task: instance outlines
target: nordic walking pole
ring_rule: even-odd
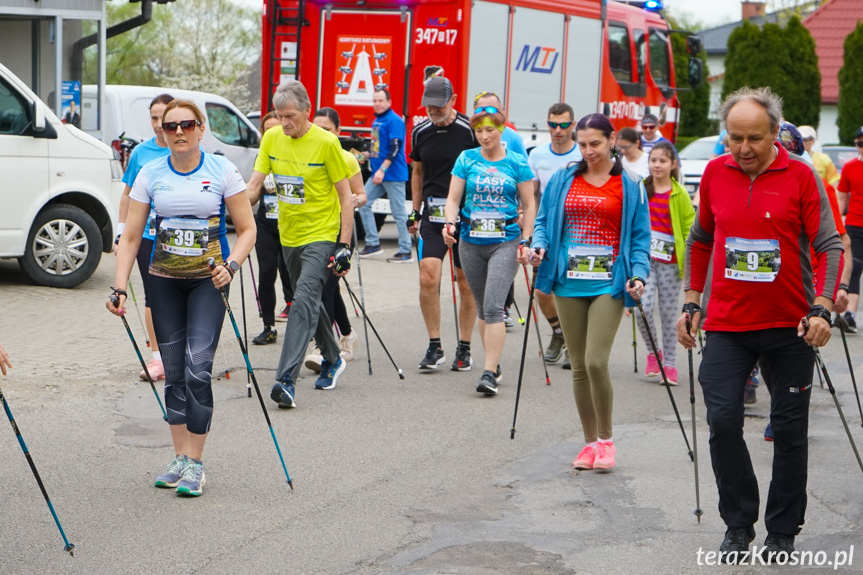
[[[243,329],[245,346],[248,350],[248,339],[246,318],[244,290],[244,281],[243,268],[239,267],[240,282],[241,302],[243,321]],[[251,399],[251,383],[249,374],[247,371],[247,396]]]
[[[517,313],[519,317],[519,323],[522,325],[526,324],[525,323],[525,319],[520,312],[517,302],[515,298],[513,298],[513,304]]]
[[[453,298],[455,327],[457,343],[460,341],[460,336],[458,318],[458,305],[456,297],[456,283],[454,269],[452,245],[448,247],[449,257],[451,272],[451,276],[452,294]]]
[[[265,404],[263,399],[252,367],[248,357],[247,349],[244,345],[227,296],[223,288],[218,288],[224,304],[231,321],[232,326],[245,361],[247,369],[252,381],[276,449],[290,488],[293,490],[292,481],[289,474],[281,451]],[[215,259],[211,257],[207,262],[209,270],[215,269]]]
[[[517,388],[514,410],[513,422],[511,430],[511,440],[514,439],[516,431],[516,423],[522,384],[526,352],[529,336],[529,327],[531,315],[529,311],[526,318],[525,330],[521,355]],[[535,288],[536,274],[534,274],[533,279],[530,285],[529,295],[528,310],[530,309],[533,303]]]
[[[134,337],[124,313],[120,316],[137,355],[137,356],[161,410],[163,414],[163,420],[168,421],[167,414],[157,391],[156,392],[154,381],[151,376]],[[116,290],[110,297],[112,303],[116,308],[119,302],[119,294],[126,295],[122,290]],[[114,290],[113,286],[111,289]]]
[[[2,401],[5,412],[16,436],[38,485],[65,544],[64,549],[74,558],[74,544],[70,543],[61,525],[49,496],[48,495],[28,448],[15,421],[6,398],[0,388],[0,399]]]
[[[817,373],[821,389],[825,389],[823,377],[820,371],[816,365],[815,370],[816,374]]]
[[[531,302],[527,310],[528,317],[533,316],[539,347],[539,353],[544,369],[547,386],[552,384],[551,383],[543,351],[544,347],[542,342],[540,330],[536,312],[531,299]],[[528,286],[529,292],[533,291],[535,284],[535,279],[536,273],[534,273],[534,281],[529,281],[529,276],[526,265],[523,266],[526,282]]]
[[[863,462],[861,458],[838,399],[833,385],[828,372],[822,358],[819,350],[816,346],[812,346],[815,354],[816,364],[822,372],[830,393],[833,399],[838,412],[858,463],[863,472]],[[809,322],[807,318],[802,319],[805,334],[809,326]]]
[[[129,292],[131,296],[135,306],[136,312],[142,327],[142,329],[145,335],[146,344],[149,349],[151,346],[149,337],[149,333],[145,324],[142,318],[137,300],[134,291],[131,281],[128,284]]]
[[[687,349],[690,386],[690,397],[694,455],[695,492],[696,498],[696,506],[694,513],[699,523],[703,512],[700,505],[699,472],[697,449],[696,421],[695,410],[694,372],[693,361],[693,353],[692,349]],[[687,333],[691,333],[691,319],[688,313],[685,316]]]
[[[370,352],[370,344],[368,336],[368,322],[364,311],[363,316],[363,322],[368,364],[368,372],[370,376],[373,375]],[[363,285],[360,260],[361,258],[357,257],[357,270],[359,281],[360,296],[363,308],[365,307],[364,294],[364,289]],[[353,232],[354,246],[358,245],[356,226],[353,226]]]
[[[246,258],[249,264],[250,272],[250,276],[252,283],[258,310],[259,312],[259,318],[262,318],[262,310],[259,297],[257,285],[255,278],[252,262],[251,258]]]
[[[378,340],[397,372],[399,379],[404,380],[405,376],[394,360],[376,329],[370,319],[369,320],[364,305],[360,304],[357,297],[351,288],[345,276],[340,276],[346,287],[350,296],[357,305],[359,305],[364,317],[373,331]]]
[[[634,358],[634,373],[638,373],[637,360],[637,350],[636,327],[636,321],[634,312],[634,308],[630,308],[630,313],[632,320],[632,325],[633,339],[632,343]]]
[[[683,424],[666,375],[662,361],[657,351],[656,345],[645,314],[640,298],[636,302],[647,332],[649,337],[651,348],[659,366],[663,380],[663,385],[666,389],[682,433],[684,438],[690,459],[694,462],[694,455],[687,438]],[[630,278],[629,283],[630,288],[634,286],[634,281]]]
[[[837,319],[836,323],[838,324],[845,352],[851,378],[859,411],[861,416],[861,426],[863,426],[863,407],[862,409],[854,372],[845,334],[845,329],[847,325],[844,318],[839,314],[837,312]]]

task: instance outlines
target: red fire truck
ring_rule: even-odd
[[[392,93],[394,111],[405,116],[408,132],[426,117],[421,100],[425,80],[439,74],[451,79],[458,97],[456,108],[471,114],[473,97],[480,92],[496,92],[504,102],[508,120],[514,124],[529,148],[549,140],[545,124],[549,105],[562,100],[573,106],[577,118],[597,110],[609,115],[617,129],[636,125],[644,113],[651,112],[659,117],[663,136],[675,139],[679,109],[668,24],[657,12],[611,0],[265,0],[263,39],[262,110],[271,109],[271,97],[281,80],[297,77],[308,89],[314,110],[327,105],[340,111],[343,131],[356,138],[369,131],[374,117],[371,100],[376,89],[384,86]],[[700,73],[700,63],[694,63],[693,82]]]

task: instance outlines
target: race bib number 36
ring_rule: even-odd
[[[570,246],[568,250],[567,269],[567,278],[579,280],[610,280],[612,276],[612,270],[614,259],[612,246]]]
[[[475,238],[504,238],[506,234],[506,219],[504,215],[499,212],[489,211],[473,213],[470,220],[470,229],[469,236]]]
[[[303,177],[275,175],[276,187],[279,201],[284,202],[288,204],[299,205],[305,204],[305,194]]]
[[[673,235],[652,231],[651,234],[651,257],[657,261],[666,262],[671,262],[673,258],[675,246]]]
[[[729,237],[726,241],[725,248],[726,258],[725,277],[732,280],[758,282],[773,282],[778,274],[781,264],[779,240],[755,240]]]
[[[433,223],[446,223],[445,211],[446,198],[428,197],[429,221]]]

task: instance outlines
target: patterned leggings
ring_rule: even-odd
[[[677,345],[676,328],[676,323],[679,313],[678,305],[681,288],[678,264],[658,262],[651,259],[650,268],[650,277],[642,297],[642,303],[654,341],[659,343],[654,317],[654,309],[658,300],[662,331],[662,343],[660,349],[663,353],[663,365],[671,367],[677,366],[675,362]],[[645,328],[643,320],[637,318],[637,323],[649,354],[651,352],[648,333]]]

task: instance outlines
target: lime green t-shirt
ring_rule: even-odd
[[[350,152],[346,150],[342,149],[342,153],[347,166],[351,177],[361,172],[361,169],[358,162],[357,158]]]
[[[276,181],[279,210],[278,224],[281,244],[288,247],[297,247],[320,241],[336,241],[341,221],[341,211],[339,198],[333,184],[349,177],[350,173],[342,153],[342,148],[337,137],[311,123],[309,131],[301,137],[296,139],[284,135],[281,130],[271,129],[264,134],[254,169],[265,174],[272,172]]]

